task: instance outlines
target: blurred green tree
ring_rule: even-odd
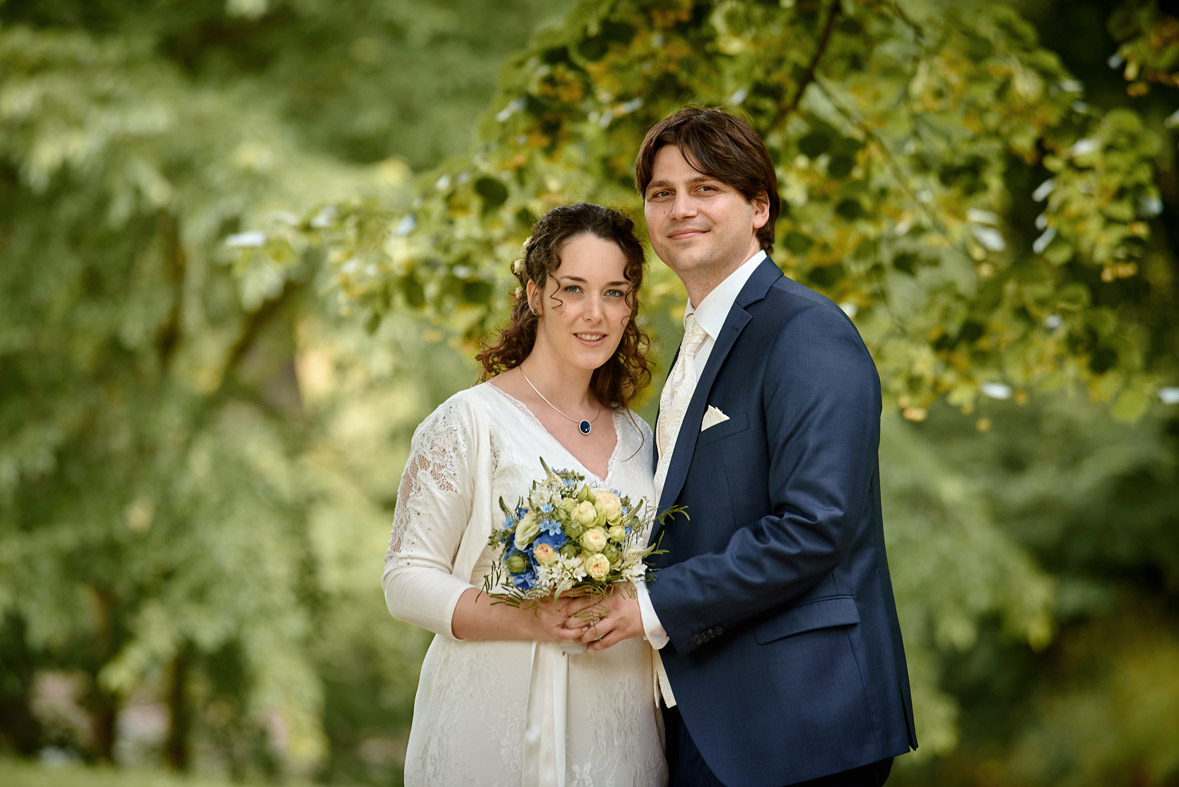
[[[1173,742],[1179,731],[1179,672],[1174,671],[1179,613],[1179,418],[1156,412],[1131,425],[1114,422],[1106,409],[1074,395],[1053,394],[1019,407],[1009,400],[986,405],[993,427],[983,432],[944,405],[935,407],[925,423],[904,425],[904,432],[945,466],[953,468],[982,502],[987,518],[1032,565],[1051,578],[1055,590],[1051,610],[1056,635],[1040,652],[1030,652],[991,615],[976,618],[965,646],[941,650],[938,682],[960,711],[960,744],[944,757],[898,768],[897,785],[1121,785],[1171,785],[1179,775]],[[1005,588],[977,584],[976,556],[970,551],[958,561],[974,598],[1007,593]],[[925,603],[903,612],[919,617],[942,605],[944,583],[935,580],[923,584]],[[910,545],[898,556],[906,562],[919,545]],[[903,499],[892,510],[910,513]],[[928,478],[943,478],[932,467]],[[896,468],[897,455],[885,465]]]
[[[31,685],[38,669],[79,675],[91,721],[87,755],[110,761],[120,749],[117,720],[128,701],[166,701],[171,728],[159,754],[175,769],[189,768],[196,744],[211,748],[220,767],[237,775],[286,769],[355,770],[361,741],[344,740],[328,757],[330,737],[349,734],[351,694],[383,684],[366,718],[395,749],[376,758],[376,779],[396,779],[396,737],[403,733],[423,638],[407,627],[369,625],[384,614],[375,586],[384,535],[396,486],[393,467],[422,406],[414,397],[454,377],[472,379],[472,370],[432,353],[438,381],[392,374],[425,352],[418,330],[380,336],[402,347],[379,369],[349,360],[345,339],[322,343],[321,333],[348,334],[324,323],[315,255],[234,275],[232,249],[253,243],[246,228],[278,210],[301,211],[323,201],[359,195],[397,206],[410,169],[470,144],[472,117],[490,103],[495,65],[555,8],[551,3],[514,0],[483,20],[475,3],[258,0],[208,4],[167,1],[145,8],[114,0],[7,1],[0,4],[0,560],[0,741],[26,752],[47,742],[30,730]],[[355,384],[347,407],[324,394],[309,402],[307,385],[350,362],[357,377],[384,388],[383,408],[367,410]],[[367,434],[387,439],[359,458],[353,418],[368,415]]]
[[[1133,426],[1111,422],[1110,413],[1063,391],[1016,408],[1010,400],[985,404],[980,433],[941,407],[919,428],[942,460],[989,491],[995,521],[1057,584],[1053,613],[1057,632],[1051,645],[1035,656],[1017,647],[993,623],[983,622],[975,647],[941,661],[942,683],[961,706],[962,744],[947,758],[898,772],[898,785],[1172,785],[1179,780],[1174,741],[1179,734],[1179,689],[1174,633],[1179,627],[1179,418],[1172,408],[1155,407]],[[1132,308],[1155,337],[1173,329],[1179,193],[1176,165],[1175,73],[1179,55],[1179,21],[1152,2],[1059,3],[1052,0],[1013,2],[1034,23],[1085,87],[1086,100],[1098,108],[1131,107],[1160,140],[1153,171],[1163,202],[1144,261],[1154,285],[1119,292],[1123,309]]]
[[[481,149],[422,176],[415,203],[383,217],[366,205],[343,205],[329,221],[271,228],[260,258],[279,257],[328,237],[334,245],[331,267],[335,290],[358,309],[377,316],[399,308],[425,309],[474,340],[495,320],[511,257],[535,216],[557,201],[586,198],[638,207],[631,181],[632,154],[647,127],[686,99],[730,106],[751,116],[777,161],[784,206],[776,258],[789,273],[821,288],[854,314],[875,355],[889,394],[909,418],[918,420],[939,397],[969,409],[986,383],[1010,386],[1022,397],[1033,388],[1080,382],[1124,419],[1139,417],[1174,373],[1179,339],[1175,324],[1158,324],[1135,307],[1144,300],[1173,307],[1169,261],[1158,262],[1160,217],[1166,209],[1155,174],[1170,157],[1167,131],[1130,107],[1102,108],[1085,102],[1085,88],[1010,6],[988,3],[891,2],[885,1],[784,3],[615,0],[583,3],[561,28],[541,36],[504,71],[501,94],[483,120]],[[658,271],[647,301],[660,310],[675,284]]]

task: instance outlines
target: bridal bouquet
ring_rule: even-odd
[[[587,483],[584,476],[571,470],[552,470],[541,460],[546,476],[532,483],[529,493],[512,508],[499,499],[506,518],[501,527],[494,530],[488,544],[501,550],[500,558],[484,581],[484,590],[511,604],[547,598],[572,590],[606,593],[613,582],[640,582],[648,571],[644,559],[655,550],[643,543],[648,516],[645,500],[637,504],[613,490]]]

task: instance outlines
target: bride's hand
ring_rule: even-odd
[[[579,592],[564,596],[560,600],[564,606],[564,613],[568,619],[567,627],[580,630],[583,635],[585,629],[592,626],[609,613],[610,609],[604,602],[606,597],[599,593]]]
[[[564,610],[569,619],[567,626],[580,634],[578,641],[592,650],[602,650],[626,639],[643,636],[644,632],[636,592],[631,584],[616,585],[605,596],[593,594],[572,599],[566,602]]]
[[[583,630],[579,627],[574,627],[574,622],[569,620],[565,609],[568,602],[566,599],[535,601],[521,607],[533,620],[534,639],[541,641],[557,642],[575,640],[582,636]]]

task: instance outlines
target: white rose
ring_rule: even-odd
[[[524,550],[540,532],[540,524],[539,519],[533,511],[529,511],[520,521],[517,525],[514,535],[514,543],[516,548],[520,550]]]
[[[558,553],[549,543],[539,543],[534,549],[533,554],[538,563],[542,565],[550,565],[557,559]]]
[[[610,561],[605,555],[598,553],[591,556],[585,559],[585,567],[587,572],[590,577],[596,580],[603,580],[608,574],[611,567]]]
[[[622,513],[622,506],[621,501],[618,496],[609,491],[603,490],[596,491],[596,501],[599,508],[607,520],[613,522],[618,520]]]
[[[572,518],[577,522],[586,526],[594,524],[597,519],[597,512],[593,503],[586,501],[581,501],[572,512]]]
[[[607,533],[601,528],[595,527],[586,531],[581,537],[580,542],[583,548],[592,553],[599,553],[604,549],[607,543]]]

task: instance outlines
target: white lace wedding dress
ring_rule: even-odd
[[[612,416],[618,439],[603,480],[588,472],[541,424],[523,404],[488,382],[450,397],[416,429],[400,487],[383,579],[387,605],[394,616],[436,632],[422,666],[405,765],[406,785],[504,787],[526,785],[600,787],[665,784],[666,772],[654,694],[652,650],[643,639],[630,639],[606,650],[564,656],[558,644],[517,641],[460,641],[451,635],[451,616],[462,591],[481,586],[494,555],[487,542],[492,527],[503,519],[499,498],[513,505],[543,473],[540,456],[554,469],[571,468],[636,500],[652,498],[652,433],[642,420],[621,411]]]

